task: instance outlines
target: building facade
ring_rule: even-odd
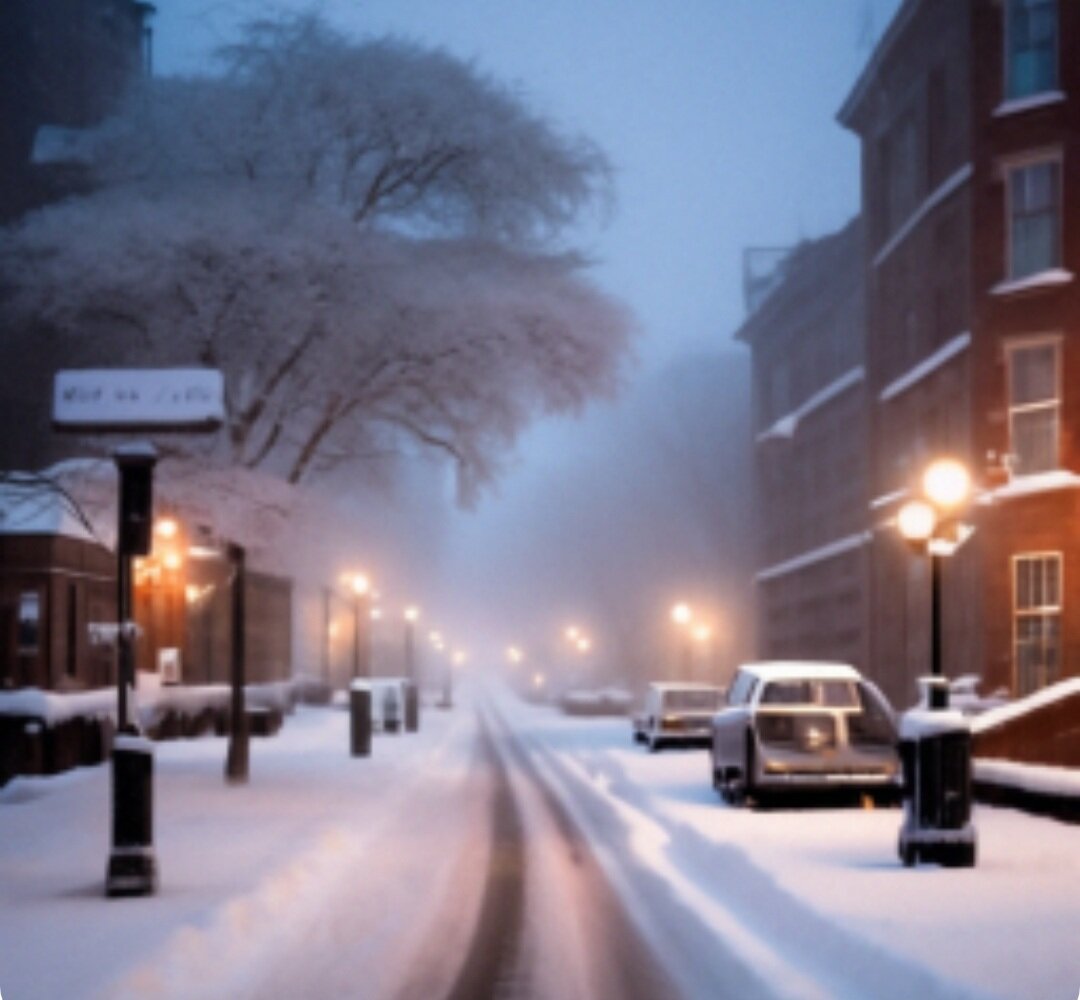
[[[5,0],[0,26],[0,224],[77,187],[83,180],[61,164],[35,162],[34,150],[42,129],[84,129],[100,123],[134,77],[149,70],[151,4],[136,0]]]
[[[891,518],[930,459],[945,454],[961,458],[972,472],[977,496],[966,517],[977,531],[945,564],[943,586],[945,673],[981,675],[985,686],[1023,695],[1080,670],[1080,609],[1066,604],[1067,582],[1080,566],[1080,286],[1080,216],[1074,208],[1080,196],[1080,5],[1070,0],[905,0],[838,116],[861,139],[868,417],[869,654],[872,670],[895,701],[908,704],[929,661],[929,589],[927,560],[913,557],[899,539]]]
[[[862,224],[858,218],[838,233],[802,245],[774,261],[775,278],[757,277],[747,296],[749,315],[735,336],[750,347],[752,356],[756,491],[759,534],[755,583],[760,652],[768,658],[810,658],[840,660],[867,667],[866,543],[865,518],[867,444],[862,435],[866,405],[863,354]]]

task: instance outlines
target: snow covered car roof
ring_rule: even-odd
[[[849,664],[834,662],[806,661],[764,661],[740,665],[739,670],[753,675],[763,680],[818,679],[860,680],[861,676],[858,670]]]

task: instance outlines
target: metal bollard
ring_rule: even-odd
[[[420,724],[420,705],[418,685],[412,681],[407,681],[405,687],[405,728],[407,732],[417,732]]]
[[[128,734],[120,734],[115,738],[112,756],[113,809],[112,820],[112,848],[107,868],[106,894],[110,896],[151,894],[156,891],[158,878],[156,858],[153,846],[153,746],[147,738]]]
[[[350,686],[350,718],[351,740],[351,755],[355,757],[360,756],[369,756],[371,751],[371,689],[359,682],[354,681]]]

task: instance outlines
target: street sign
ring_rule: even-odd
[[[54,379],[53,424],[56,429],[85,432],[140,431],[213,431],[224,421],[224,380],[221,371],[205,368],[170,368],[166,369],[91,369],[58,371]]]

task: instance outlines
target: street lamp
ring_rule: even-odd
[[[941,575],[943,559],[956,551],[974,530],[960,521],[959,512],[972,493],[968,470],[956,459],[939,459],[927,467],[922,478],[922,497],[911,500],[899,509],[896,523],[902,536],[916,552],[927,554],[931,570],[931,676],[923,680],[927,713],[920,708],[907,712],[901,720],[899,748],[903,772],[904,816],[898,839],[898,854],[907,867],[921,859],[968,867],[975,863],[976,833],[971,821],[971,733],[968,724],[959,713],[947,713],[949,688],[942,669]]]
[[[405,624],[404,643],[405,673],[408,680],[415,683],[414,627],[420,616],[419,609],[415,606],[410,605],[403,611],[403,617]]]
[[[931,677],[942,677],[942,635],[941,590],[942,560],[953,553],[968,537],[971,529],[957,520],[957,512],[971,495],[970,475],[964,465],[955,459],[944,458],[935,461],[928,466],[922,478],[923,497],[910,500],[901,507],[897,516],[897,526],[902,536],[914,550],[928,555],[931,572]]]
[[[354,680],[362,677],[371,677],[370,653],[370,628],[371,612],[369,607],[371,591],[370,579],[364,573],[353,573],[349,578],[349,585],[353,594],[354,627],[353,646],[353,670],[352,675]]]
[[[684,602],[678,602],[671,608],[670,615],[673,622],[684,631],[681,640],[681,647],[683,663],[683,670],[686,680],[691,680],[693,673],[693,653],[690,635],[690,627],[694,617],[693,612],[689,605]]]

